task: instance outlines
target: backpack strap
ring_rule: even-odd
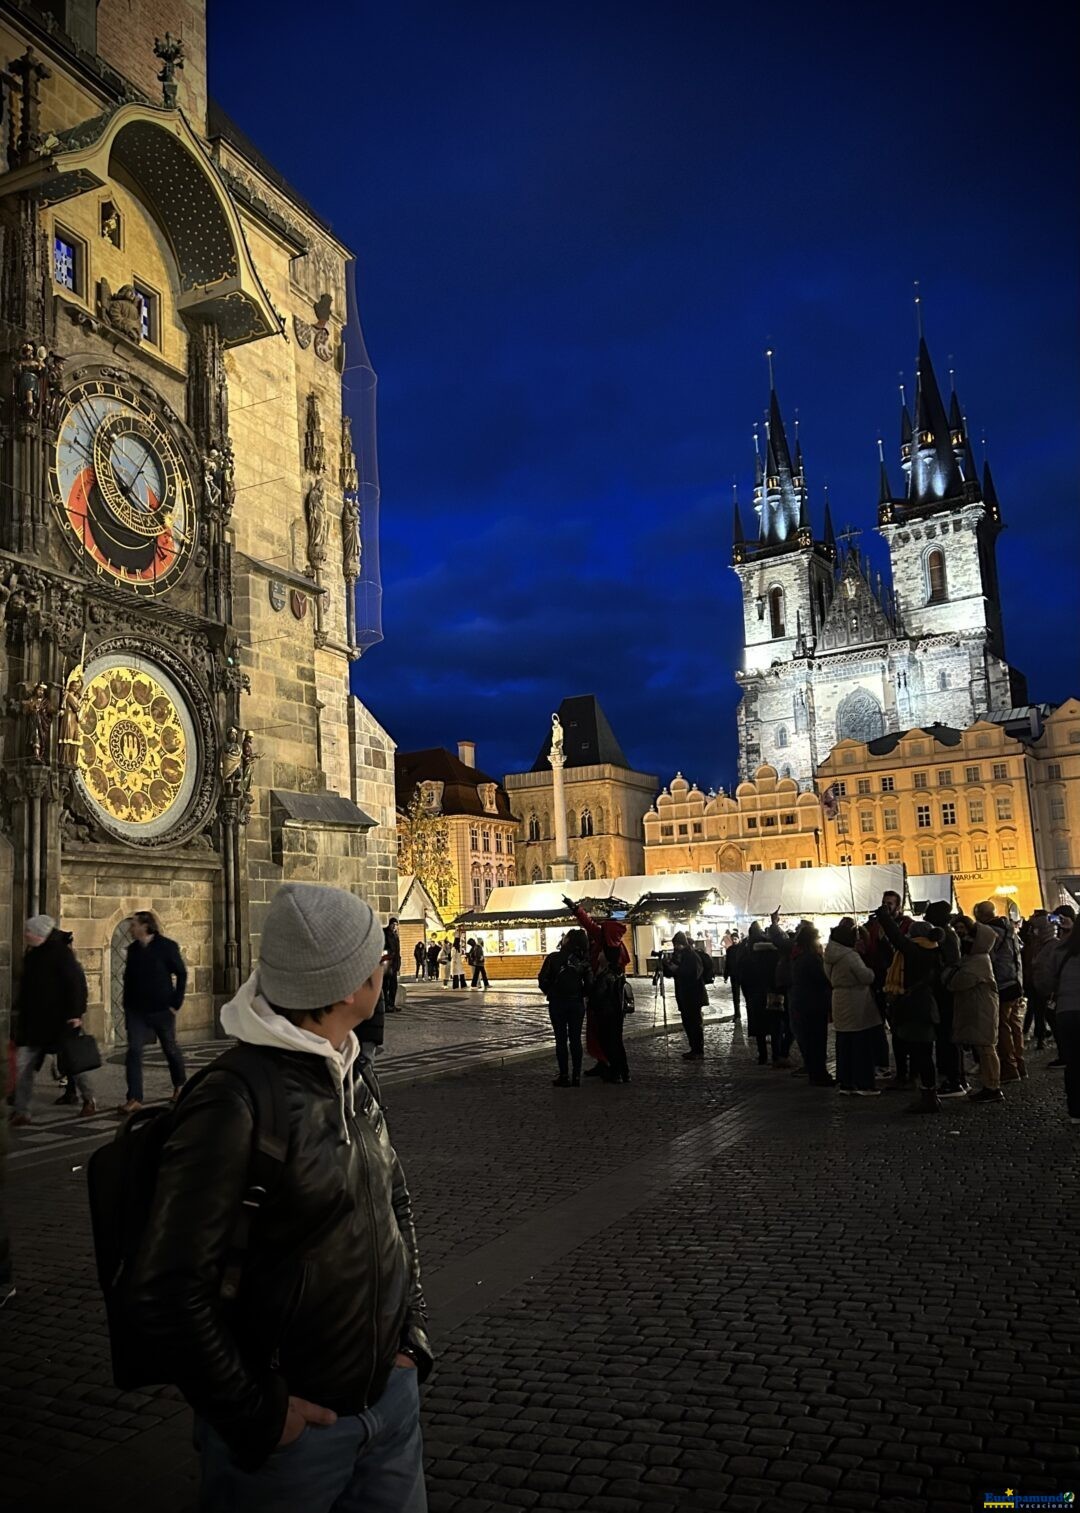
[[[224,1052],[213,1065],[214,1069],[227,1070],[244,1082],[254,1101],[255,1123],[246,1191],[231,1234],[222,1275],[221,1297],[230,1302],[237,1296],[253,1223],[262,1205],[275,1189],[287,1157],[289,1132],[288,1113],[283,1082],[273,1056],[242,1043]]]

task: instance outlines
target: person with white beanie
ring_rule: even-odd
[[[257,969],[221,1013],[224,1030],[267,1058],[267,1071],[280,1082],[288,1115],[287,1151],[279,1179],[253,1220],[237,1301],[227,1308],[221,1299],[221,1277],[247,1184],[255,1125],[254,1098],[243,1079],[226,1069],[211,1069],[181,1096],[161,1159],[153,1203],[133,1272],[130,1295],[133,1322],[143,1337],[175,1365],[174,1379],[195,1411],[201,1466],[203,1513],[305,1509],[305,1513],[356,1513],[375,1508],[426,1513],[418,1387],[432,1365],[410,1195],[378,1102],[358,1073],[358,1029],[376,1009],[387,959],[382,926],[368,904],[343,889],[289,882],[275,894],[263,923]]]
[[[87,984],[66,932],[59,930],[53,917],[41,912],[25,921],[24,932],[26,951],[15,1009],[16,1079],[11,1126],[18,1128],[32,1124],[30,1107],[35,1076],[47,1054],[60,1052],[64,1041],[79,1033],[87,1005]],[[80,1117],[91,1117],[97,1112],[89,1075],[81,1072],[74,1081],[82,1100]]]

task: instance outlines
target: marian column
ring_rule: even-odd
[[[552,714],[552,735],[548,759],[553,771],[554,793],[554,815],[556,854],[551,869],[551,881],[564,882],[575,880],[576,868],[569,854],[564,772],[565,763],[564,742],[564,732],[558,714]]]

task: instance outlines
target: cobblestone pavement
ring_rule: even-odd
[[[503,1513],[507,1510],[793,1510],[827,1507],[888,1513],[968,1513],[988,1487],[1079,1490],[1076,1257],[1080,1132],[1066,1122],[1060,1075],[1034,1056],[1028,1080],[1008,1088],[1005,1107],[947,1103],[939,1116],[909,1117],[904,1096],[852,1100],[752,1064],[738,1027],[709,1027],[706,1062],[686,1065],[679,1036],[643,1036],[631,1046],[632,1084],[553,1090],[548,1061],[521,1056],[397,1088],[390,1123],[415,1192],[439,1362],[423,1401],[432,1513]],[[170,1391],[120,1395],[112,1391],[87,1233],[82,1173],[54,1149],[14,1172],[10,1193],[20,1291],[0,1320],[0,1444],[6,1509],[35,1513],[65,1506],[184,1513],[195,1504],[187,1413]]]

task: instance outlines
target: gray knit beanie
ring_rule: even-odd
[[[337,888],[305,883],[286,883],[278,890],[271,902],[262,929],[258,969],[259,990],[272,1006],[292,1011],[323,1009],[345,998],[363,984],[377,968],[384,951],[384,932],[371,906],[351,893]]]
[[[42,941],[46,940],[56,927],[55,920],[46,914],[42,913],[29,918],[24,925],[25,933]]]

